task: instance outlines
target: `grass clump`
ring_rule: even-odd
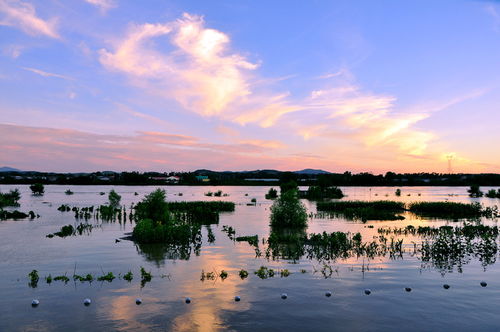
[[[109,205],[112,207],[117,207],[120,205],[121,197],[113,188],[109,193],[108,196]]]
[[[123,277],[123,279],[129,282],[131,282],[133,279],[133,273],[130,271],[126,273]]]
[[[144,287],[146,283],[151,281],[152,280],[152,276],[151,272],[148,272],[144,269],[145,268],[141,266],[140,270],[141,276],[141,287]]]
[[[65,275],[61,275],[54,277],[53,281],[61,281],[65,283],[65,285],[68,281],[69,282],[70,278]]]
[[[94,280],[94,276],[92,274],[88,274],[84,276],[79,276],[81,275],[74,274],[73,276],[73,280],[83,282],[88,282],[90,283]]]
[[[469,194],[469,196],[475,198],[481,197],[485,194],[479,189],[481,188],[477,185],[471,185],[469,189],[467,191]]]
[[[201,273],[201,277],[200,279],[202,282],[206,280],[215,280],[216,278],[216,276],[214,272],[204,272],[204,270],[203,269]]]
[[[489,198],[500,198],[500,189],[497,190],[497,191],[494,189],[490,189],[486,194],[485,196]]]
[[[66,195],[73,195],[74,193],[69,189],[68,188],[65,192]]]
[[[266,266],[261,266],[258,270],[253,273],[262,279],[266,279],[274,277],[275,273],[273,269],[265,267]]]
[[[221,279],[222,280],[228,279],[227,278],[229,275],[227,271],[223,270],[222,270],[219,275],[219,276]]]
[[[246,236],[236,237],[236,239],[235,240],[239,242],[247,242],[252,246],[258,247],[258,241],[259,243],[258,236],[259,235],[254,235],[252,236]]]
[[[32,220],[33,219],[35,218],[35,214],[31,211],[27,214],[23,212],[15,210],[13,211],[8,211],[2,210],[0,207],[0,220],[7,220],[11,219],[15,220],[28,218],[29,216]]]
[[[35,184],[30,185],[30,189],[31,189],[33,195],[43,195],[44,193],[44,189],[45,189],[43,184],[39,183],[35,183]]]
[[[455,219],[484,217],[493,218],[498,214],[496,207],[492,208],[488,207],[484,209],[481,204],[477,202],[471,203],[443,202],[415,202],[408,205],[409,211],[421,216]]]
[[[341,215],[352,220],[359,220],[363,222],[370,220],[403,220],[404,217],[396,214],[405,210],[404,202],[386,201],[338,201],[336,202],[317,202],[317,209],[319,211],[326,212],[333,215]]]
[[[332,187],[322,186],[310,186],[307,191],[303,194],[300,195],[304,197],[311,200],[328,199],[340,199],[344,197],[344,195],[341,189],[337,187],[333,186]]]

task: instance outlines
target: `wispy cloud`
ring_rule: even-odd
[[[53,38],[60,38],[56,28],[56,19],[52,18],[48,20],[45,20],[37,16],[35,8],[31,3],[19,1],[20,0],[0,0],[0,13],[3,15],[0,18],[0,25],[15,27],[20,29],[30,35],[41,35]]]
[[[27,67],[22,67],[23,70],[29,71],[41,76],[46,77],[53,77],[68,80],[74,80],[74,78],[58,74],[43,71],[39,69]]]
[[[117,6],[115,1],[113,0],[84,0],[88,3],[97,7],[101,10],[102,13],[106,13],[109,10],[116,7]]]

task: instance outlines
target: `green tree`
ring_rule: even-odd
[[[120,205],[121,197],[118,193],[116,193],[114,189],[112,189],[109,194],[108,197],[109,205],[116,208],[117,207]]]
[[[140,219],[150,219],[156,222],[167,223],[169,220],[169,213],[168,204],[166,201],[166,192],[159,188],[144,197],[145,198],[135,206],[136,217]]]
[[[288,227],[292,228],[297,227],[305,227],[307,224],[307,214],[305,206],[298,199],[296,190],[289,190],[281,194],[282,195],[271,205],[271,227]]]
[[[34,196],[35,195],[43,195],[44,193],[44,185],[40,183],[36,183],[31,185],[30,184],[30,188]]]
[[[471,185],[469,190],[468,191],[470,197],[476,197],[474,198],[482,197],[484,195],[482,191],[480,189],[479,185]]]

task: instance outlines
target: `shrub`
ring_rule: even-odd
[[[307,191],[304,195],[305,198],[310,199],[323,199],[327,198],[334,199],[340,199],[344,197],[344,195],[341,189],[337,187],[328,187],[314,186],[310,186]]]
[[[31,185],[30,184],[30,188],[34,196],[35,195],[43,195],[44,193],[44,185],[40,183],[36,183]]]
[[[116,193],[114,189],[112,189],[109,194],[108,197],[109,205],[113,207],[117,207],[120,205],[121,197],[118,193]]]
[[[163,223],[168,222],[169,218],[169,212],[168,205],[166,202],[166,194],[164,190],[158,188],[150,194],[146,195],[144,199],[135,206],[135,214],[136,218],[141,219],[149,219]]]
[[[19,206],[18,202],[21,197],[19,190],[17,188],[13,190],[11,190],[7,193],[0,193],[0,208],[4,207],[5,206]]]
[[[477,185],[472,185],[471,184],[470,189],[467,190],[469,194],[470,197],[475,197],[475,198],[484,196],[483,195],[483,192],[481,191],[479,186]]]
[[[276,199],[278,197],[278,193],[276,189],[272,188],[270,188],[268,192],[265,196],[266,199]]]
[[[397,189],[395,192],[396,197],[397,196],[401,196],[401,189]]]
[[[280,227],[305,227],[307,224],[307,214],[305,206],[298,199],[296,190],[289,190],[284,192],[282,192],[281,196],[275,201],[271,207],[271,226]]]

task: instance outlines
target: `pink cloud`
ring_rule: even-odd
[[[0,13],[4,14],[0,19],[0,25],[15,27],[20,29],[30,35],[42,35],[53,38],[60,38],[56,28],[56,19],[44,20],[38,17],[34,6],[30,3],[17,0],[0,0]]]

